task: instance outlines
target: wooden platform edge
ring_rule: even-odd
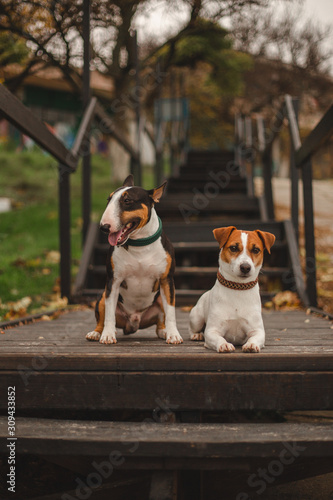
[[[122,456],[159,457],[217,458],[248,457],[277,457],[285,448],[290,455],[306,457],[333,457],[333,435],[330,424],[306,423],[262,423],[258,433],[258,424],[249,423],[243,424],[194,424],[174,423],[162,424],[149,421],[137,422],[76,421],[30,418],[18,418],[17,423],[16,440],[16,451],[21,454],[64,455],[98,455],[109,454],[111,450],[118,450]],[[8,452],[8,423],[6,417],[0,417],[0,453]]]

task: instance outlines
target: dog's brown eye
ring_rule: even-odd
[[[260,253],[260,249],[256,247],[253,247],[252,249],[252,253],[256,254]]]
[[[125,198],[124,201],[124,203],[128,205],[132,203],[132,200],[128,198]]]
[[[229,250],[234,253],[238,251],[238,246],[234,245],[232,246],[231,247],[230,245]]]

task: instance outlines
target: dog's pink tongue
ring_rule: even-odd
[[[116,246],[122,232],[122,230],[120,230],[120,231],[112,233],[109,234],[108,239],[109,242],[111,246]]]

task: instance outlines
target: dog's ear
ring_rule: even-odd
[[[266,232],[259,230],[254,231],[256,232],[261,240],[262,240],[264,247],[265,248],[267,249],[268,253],[271,253],[270,250],[273,245],[275,241],[275,237],[272,233]]]
[[[213,232],[215,238],[218,242],[221,249],[225,244],[229,238],[231,234],[236,228],[237,227],[231,226],[227,227],[218,228],[214,229]]]
[[[128,175],[126,179],[125,179],[123,183],[123,187],[130,187],[134,186],[134,178],[132,174]]]
[[[158,203],[164,192],[167,184],[167,181],[165,181],[162,185],[158,187],[148,191],[149,196],[152,198],[155,203]]]

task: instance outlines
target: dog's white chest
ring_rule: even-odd
[[[117,271],[117,276],[122,282],[120,292],[123,299],[125,308],[130,311],[141,310],[149,306],[152,302],[156,293],[156,285],[166,268],[167,260],[166,253],[160,241],[158,241],[148,247],[132,248],[128,250],[121,248],[115,250],[113,259],[115,268]]]
[[[242,343],[249,331],[257,329],[262,327],[261,305],[258,286],[249,291],[234,291],[216,284],[211,291],[210,313],[209,314],[210,318],[209,323],[213,323],[219,325],[219,330],[224,324],[225,336],[226,340],[233,343]]]

